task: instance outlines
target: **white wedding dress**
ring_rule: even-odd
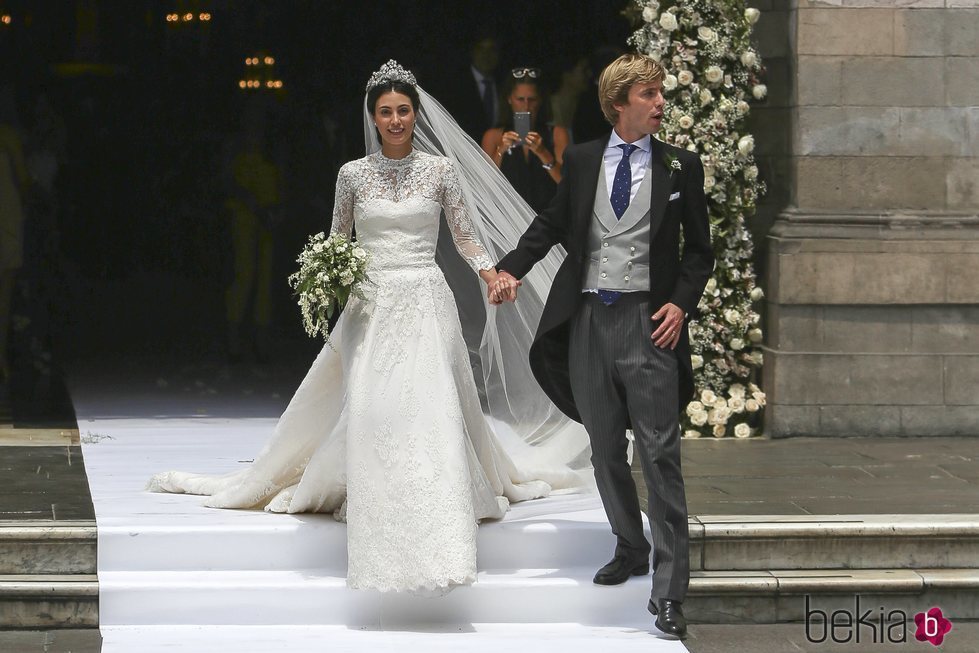
[[[249,468],[220,478],[169,471],[151,479],[149,490],[211,495],[205,505],[226,508],[260,507],[277,512],[334,512],[348,523],[348,587],[393,591],[438,592],[476,580],[476,521],[504,516],[510,502],[546,496],[552,488],[578,486],[581,477],[567,468],[519,470],[483,414],[453,295],[435,258],[441,211],[445,213],[456,249],[474,271],[494,265],[476,236],[456,173],[450,159],[415,151],[402,160],[389,160],[379,152],[346,164],[339,173],[333,229],[349,236],[355,223],[358,242],[372,255],[363,300],[352,296],[333,332],[278,423],[273,438]]]

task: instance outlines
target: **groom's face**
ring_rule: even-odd
[[[662,94],[662,81],[640,82],[629,87],[628,102],[623,105],[615,104],[614,108],[619,112],[617,127],[621,128],[620,132],[635,134],[653,134],[659,131],[662,123],[665,100]]]

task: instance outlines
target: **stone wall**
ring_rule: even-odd
[[[785,7],[789,27],[791,95],[788,105],[791,207],[780,215],[768,238],[768,330],[764,386],[770,398],[765,427],[771,435],[979,435],[979,0],[795,0]]]

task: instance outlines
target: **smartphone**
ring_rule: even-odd
[[[514,129],[520,137],[522,142],[525,142],[531,126],[531,112],[513,112]]]

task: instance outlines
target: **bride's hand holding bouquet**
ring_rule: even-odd
[[[363,299],[362,284],[371,282],[366,272],[371,254],[339,232],[331,233],[328,238],[321,232],[312,236],[297,260],[301,268],[288,277],[289,286],[294,289],[301,311],[305,330],[312,338],[320,334],[329,342],[329,320],[345,306],[351,295]]]

